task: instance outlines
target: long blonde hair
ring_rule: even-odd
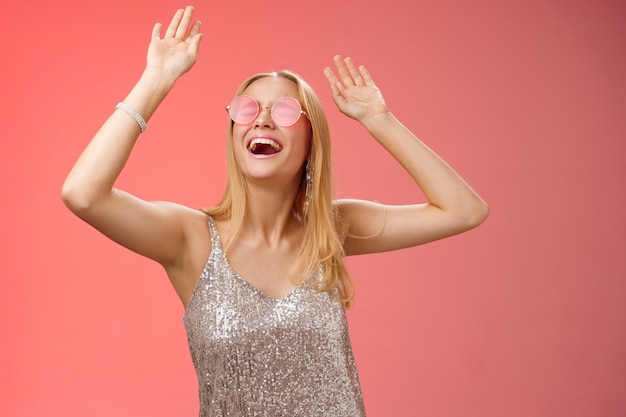
[[[306,277],[320,269],[320,261],[325,275],[321,282],[321,289],[327,291],[337,288],[344,306],[348,307],[354,293],[353,282],[345,267],[343,246],[336,227],[341,223],[332,200],[331,149],[329,128],[321,103],[312,88],[300,76],[290,71],[284,70],[279,72],[257,74],[244,81],[237,91],[237,95],[241,95],[253,82],[266,77],[282,77],[296,84],[300,97],[302,106],[310,122],[312,131],[311,146],[309,163],[313,165],[312,188],[311,198],[307,204],[306,187],[306,168],[303,172],[293,209],[304,225],[304,233],[298,256],[298,262],[294,267],[294,271],[303,271]],[[201,210],[219,220],[230,219],[230,225],[225,245],[225,251],[239,231],[246,215],[247,199],[247,183],[235,160],[231,123],[228,136],[227,151],[227,186],[221,199],[215,206]]]

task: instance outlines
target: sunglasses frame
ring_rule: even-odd
[[[248,95],[239,95],[232,99],[229,105],[225,106],[225,108],[231,119],[234,123],[245,125],[253,122],[259,115],[263,109],[270,109],[270,116],[274,123],[282,127],[287,127],[292,126],[299,121],[302,115],[309,117],[306,113],[302,108],[301,104],[296,98],[287,96],[278,98],[271,106],[261,106],[259,102],[254,98]],[[257,110],[254,116],[246,123],[240,123],[233,119],[230,113],[230,109],[232,108],[232,103],[240,97],[247,97],[257,104]],[[284,125],[278,122],[274,117],[273,113],[275,104],[284,99],[289,99],[294,101],[298,104],[299,112],[298,117],[292,123]]]

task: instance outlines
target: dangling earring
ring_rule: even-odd
[[[305,212],[308,208],[311,200],[312,200],[313,184],[313,179],[314,167],[312,161],[307,161],[305,171],[306,171],[305,175],[306,185],[305,194],[306,200],[304,204]]]

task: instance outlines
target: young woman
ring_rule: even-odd
[[[63,185],[62,199],[75,214],[118,243],[161,264],[186,309],[184,317],[191,352],[200,382],[201,416],[365,416],[344,313],[353,293],[352,281],[344,266],[344,256],[387,251],[414,246],[463,232],[480,224],[488,214],[487,205],[447,164],[394,118],[366,68],[356,67],[349,58],[334,57],[335,72],[329,68],[323,69],[338,109],[361,124],[407,170],[428,200],[425,204],[390,206],[359,200],[331,200],[330,139],[324,112],[314,92],[300,77],[288,71],[257,74],[244,82],[227,109],[232,121],[227,147],[228,180],[224,196],[215,206],[201,211],[166,202],[146,202],[113,187],[146,123],[178,79],[194,65],[201,39],[200,22],[192,22],[192,7],[177,11],[161,39],[161,24],[154,25],[145,70],[134,88],[106,121],[78,159]]]

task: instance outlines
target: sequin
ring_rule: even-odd
[[[199,379],[200,417],[252,416],[265,417],[361,417],[365,414],[359,381],[349,337],[345,312],[336,291],[326,292],[317,289],[315,284],[321,277],[321,272],[314,274],[284,298],[274,299],[262,293],[233,271],[223,251],[219,235],[213,219],[208,217],[212,248],[209,259],[196,285],[190,302],[183,318],[192,358]]]

